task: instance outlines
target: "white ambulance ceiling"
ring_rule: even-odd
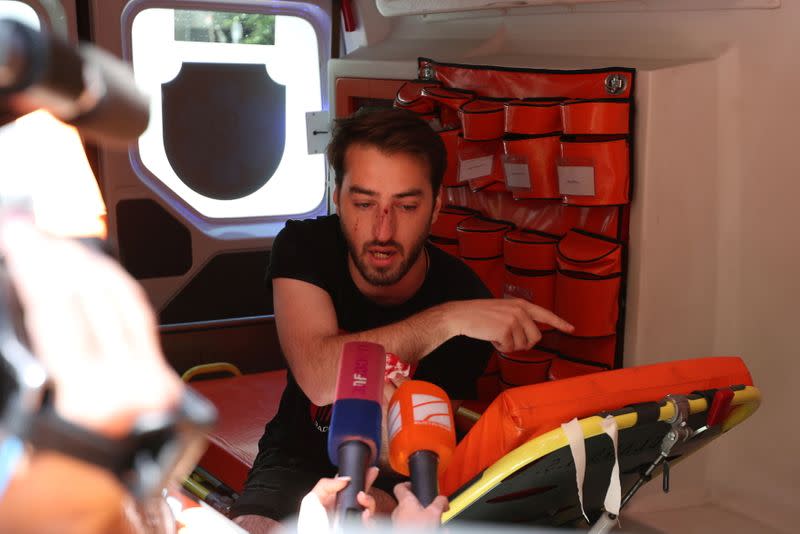
[[[431,15],[447,13],[516,8],[541,8],[545,12],[633,11],[711,10],[726,9],[768,9],[781,7],[781,0],[438,0],[434,2],[429,0],[376,0],[377,8],[382,15],[387,17],[409,15]]]

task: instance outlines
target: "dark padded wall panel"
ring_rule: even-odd
[[[272,293],[265,281],[269,259],[269,251],[255,251],[222,254],[213,258],[166,307],[160,314],[160,324],[224,319],[259,315],[272,313]]]
[[[176,276],[186,273],[192,265],[191,237],[188,229],[157,203],[148,199],[135,199],[120,201],[116,207],[118,242],[120,260],[124,267],[137,279]]]

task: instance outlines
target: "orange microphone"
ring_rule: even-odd
[[[403,383],[395,392],[390,402],[387,416],[388,422],[390,465],[396,471],[411,478],[412,491],[423,506],[428,506],[438,494],[438,475],[444,471],[452,455],[456,443],[452,410],[450,400],[445,392],[436,385],[422,381],[409,380]]]

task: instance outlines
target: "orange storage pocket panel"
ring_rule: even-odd
[[[473,216],[478,215],[478,212],[470,209],[456,206],[446,206],[440,210],[437,219],[431,226],[431,230],[429,240],[432,244],[454,256],[459,256],[457,230],[457,225],[462,221]]]
[[[539,383],[547,380],[551,361],[557,356],[554,352],[537,348],[526,351],[521,351],[508,354],[499,353],[498,359],[501,387],[515,387]]]
[[[503,147],[501,139],[482,141],[470,141],[461,135],[458,139],[458,183],[468,183],[473,192],[484,191],[506,191],[502,159]]]
[[[555,313],[576,327],[572,335],[584,337],[605,336],[615,334],[619,312],[619,298],[622,263],[622,245],[617,241],[572,229],[557,245],[557,272]]]
[[[422,115],[428,115],[434,113],[436,108],[436,101],[422,94],[424,87],[435,87],[440,84],[428,81],[410,81],[403,84],[398,90],[395,99],[394,106],[398,108],[407,110]]]
[[[509,101],[505,105],[505,132],[509,134],[534,135],[552,134],[563,131],[561,105],[563,98],[533,98],[531,99],[521,99]]]
[[[564,102],[561,108],[564,131],[565,135],[617,135],[629,133],[630,117],[630,102],[626,99],[597,99],[591,100],[577,99]]]
[[[504,108],[502,100],[491,100],[478,98],[462,105],[458,112],[461,121],[464,138],[468,140],[482,141],[502,138],[504,131]]]
[[[443,178],[442,184],[446,187],[459,185],[458,175],[459,171],[459,157],[458,159],[459,141],[461,133],[461,128],[451,128],[437,132],[444,144],[446,151],[446,166]]]
[[[563,358],[554,358],[549,369],[548,376],[548,380],[560,380],[609,370],[606,366],[593,365],[587,362],[581,362]]]
[[[460,125],[458,111],[462,105],[475,98],[475,93],[468,91],[458,89],[435,86],[430,86],[422,88],[422,95],[438,103],[440,112],[441,125],[445,128],[456,127]]]
[[[560,198],[557,165],[560,155],[560,133],[535,136],[529,136],[507,135],[503,141],[504,159],[503,166],[506,188],[514,192],[514,198]]]
[[[504,221],[498,221],[482,217],[473,217],[461,221],[457,227],[459,254],[464,262],[474,270],[495,297],[500,298],[503,293],[503,237],[514,225]]]
[[[629,200],[630,167],[629,150],[629,142],[627,138],[602,138],[587,137],[583,138],[562,138],[561,147],[561,156],[558,166],[559,191],[568,204],[584,206],[613,205],[627,204]]]

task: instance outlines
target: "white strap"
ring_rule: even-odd
[[[605,510],[615,516],[619,515],[622,500],[619,461],[618,454],[618,426],[616,420],[613,416],[608,416],[601,421],[601,428],[612,440],[614,455],[614,462],[604,503]],[[577,418],[575,418],[561,426],[567,437],[573,459],[575,463],[577,491],[582,514],[589,521],[584,508],[583,499],[583,488],[586,466],[585,440],[582,428]]]
[[[585,512],[583,502],[583,485],[585,474],[586,458],[584,436],[582,428],[577,418],[574,418],[567,423],[560,425],[567,437],[575,465],[577,490],[581,511],[588,523],[589,521],[588,517]]]

